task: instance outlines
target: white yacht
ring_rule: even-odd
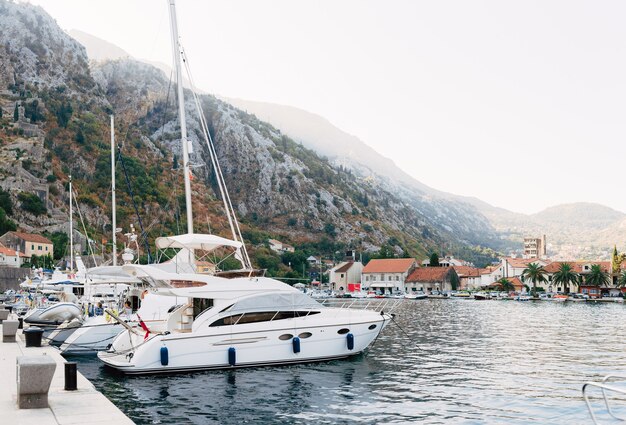
[[[392,317],[390,313],[356,309],[326,307],[291,286],[270,278],[262,277],[249,277],[226,279],[215,276],[192,274],[170,274],[149,266],[128,266],[127,269],[141,278],[153,281],[159,295],[174,297],[177,307],[171,311],[162,330],[151,329],[147,323],[142,331],[129,327],[114,340],[109,350],[98,353],[98,357],[108,366],[127,374],[147,374],[311,362],[347,357],[361,353],[373,342]],[[171,287],[172,280],[187,285],[182,288]]]
[[[140,329],[111,314],[127,330],[116,336],[108,350],[99,352],[98,357],[108,366],[128,374],[146,374],[309,362],[348,357],[363,352],[376,338],[393,316],[388,312],[324,306],[295,288],[271,278],[253,276],[253,271],[210,135],[186,60],[185,64],[201,126],[232,235],[232,240],[210,235],[194,235],[189,160],[189,146],[186,130],[181,58],[185,55],[178,34],[174,0],[169,0],[170,17],[180,123],[186,204],[187,234],[157,239],[157,246],[165,250],[180,249],[173,259],[166,264],[144,265],[129,265],[122,267],[128,274],[142,280],[158,298],[169,298],[174,306],[156,327],[141,318]],[[234,257],[241,263],[242,269],[229,273],[230,279],[216,275],[199,274],[185,266],[194,265],[194,254],[213,255],[220,248],[230,248]],[[211,262],[217,269],[227,256],[215,255]]]
[[[81,324],[69,323],[59,327],[59,333],[52,336],[55,345],[60,346],[61,354],[92,354],[107,349],[117,335],[127,327],[138,327],[141,319],[153,329],[160,329],[166,325],[169,310],[175,306],[177,302],[174,298],[167,296],[159,296],[146,290],[154,283],[147,281],[142,281],[123,269],[130,264],[131,256],[126,256],[126,266],[105,266],[87,270],[87,283],[85,287],[85,298],[93,303],[110,298],[111,302],[103,302],[103,306],[108,308],[111,314],[92,315],[84,318]],[[169,274],[171,278],[166,285],[181,286],[180,279],[175,278],[182,273],[197,273],[195,253],[203,252],[201,259],[208,258],[214,254],[222,258],[236,255],[237,250],[241,248],[241,243],[214,235],[198,234],[185,234],[158,238],[155,243],[160,257],[170,251],[178,250],[177,254],[161,263],[149,265],[149,269]],[[125,322],[124,326],[111,318],[113,314]],[[219,262],[213,259],[215,265],[219,268]],[[127,301],[130,308],[123,309]]]

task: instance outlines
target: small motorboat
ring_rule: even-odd
[[[474,299],[477,300],[491,300],[491,298],[490,294],[482,292],[479,292],[474,294]]]
[[[589,297],[587,295],[578,293],[574,293],[569,295],[568,301],[575,302],[586,302]]]
[[[530,301],[531,299],[531,297],[527,295],[521,295],[521,294],[515,297],[515,301]]]
[[[70,302],[59,302],[48,307],[40,308],[34,310],[24,318],[24,322],[31,325],[57,325],[78,318],[82,317],[82,309],[77,304]]]
[[[424,292],[418,291],[420,292],[409,293],[411,294],[407,294],[403,297],[406,299],[416,300],[420,300],[428,298],[428,297]]]

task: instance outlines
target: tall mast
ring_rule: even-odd
[[[70,231],[70,270],[73,271],[74,263],[73,239],[73,216],[72,193],[72,178],[70,174],[69,179],[69,205]]]
[[[114,123],[114,116],[112,115],[110,116],[111,124],[111,179],[112,201],[112,242],[113,246],[112,251],[112,261],[113,267],[117,265],[116,233],[116,198],[115,175],[115,154],[114,156],[115,148]]]
[[[185,190],[186,211],[187,221],[187,233],[193,234],[193,222],[191,198],[190,165],[189,167],[189,142],[187,139],[183,85],[183,81],[181,67],[181,51],[179,41],[175,4],[175,0],[169,0],[171,29],[172,37],[172,45],[176,75],[180,125],[183,160],[183,167]]]

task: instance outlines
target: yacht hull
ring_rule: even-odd
[[[126,374],[144,374],[186,372],[204,370],[283,365],[324,361],[345,358],[362,353],[376,338],[392,317],[378,315],[379,319],[360,323],[345,323],[332,325],[287,327],[282,324],[281,328],[243,332],[226,332],[228,327],[217,328],[213,334],[196,335],[192,333],[182,334],[156,335],[143,342],[143,336],[124,332],[115,341],[112,348],[118,351],[98,352],[98,357],[108,366]],[[162,347],[166,347],[167,361],[163,362]],[[229,357],[229,350],[234,348],[235,362]],[[298,351],[294,342],[294,336],[299,338]],[[352,345],[347,341],[352,337]]]

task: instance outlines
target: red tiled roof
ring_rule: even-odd
[[[518,277],[514,277],[510,278],[507,278],[508,281],[512,283],[516,290],[520,290],[525,287],[524,286],[524,285]]]
[[[518,277],[507,277],[506,280],[508,280],[514,287],[516,291],[521,291],[524,287],[524,285]],[[498,283],[497,281],[487,286],[490,288],[495,288],[500,286],[499,281]]]
[[[555,273],[558,271],[561,264],[566,263],[571,265],[574,272],[579,273],[586,273],[582,270],[584,265],[592,265],[596,264],[600,265],[603,271],[610,271],[612,267],[612,263],[609,261],[564,261],[562,262],[553,262],[544,267],[545,271],[549,273]]]
[[[456,271],[459,276],[472,277],[476,277],[480,276],[482,270],[474,267],[466,266],[453,266],[454,270]]]
[[[354,262],[347,262],[347,263],[343,265],[335,270],[335,273],[344,273],[348,271],[354,264]]]
[[[421,267],[416,269],[407,277],[406,282],[443,282],[445,278],[448,274],[454,268],[450,267]]]
[[[403,258],[401,259],[372,259],[363,269],[362,273],[400,273],[407,272],[412,265],[417,261],[412,258]]]
[[[35,234],[31,234],[22,232],[11,231],[13,232],[8,232],[23,240],[30,242],[42,243],[49,244],[53,244],[52,241],[51,241],[43,236]]]
[[[508,257],[503,259],[507,263],[512,267],[517,268],[526,268],[528,264],[540,261],[537,259],[530,259],[514,258]]]
[[[4,246],[0,246],[0,254],[3,254],[9,256],[16,256],[16,251],[5,247]],[[19,253],[19,257],[26,257],[26,255],[22,253]]]

